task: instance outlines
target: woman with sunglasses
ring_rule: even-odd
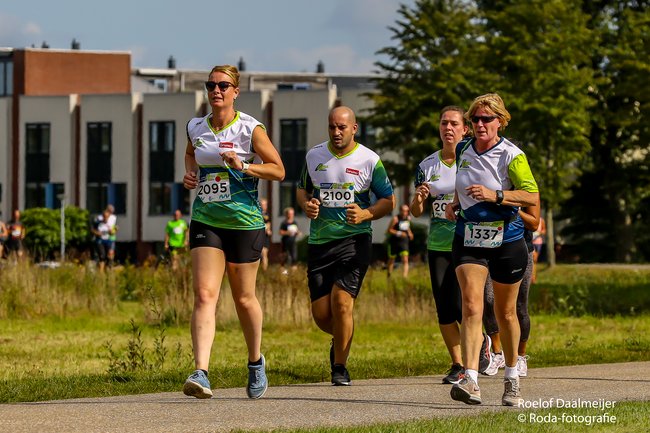
[[[450,394],[453,399],[469,404],[481,404],[481,397],[478,382],[479,353],[483,339],[482,326],[484,287],[489,273],[492,279],[494,290],[494,307],[501,335],[505,364],[504,391],[501,404],[514,407],[522,401],[517,370],[517,348],[520,332],[516,311],[516,302],[519,286],[526,268],[528,254],[523,236],[524,224],[518,213],[520,207],[538,205],[538,188],[524,153],[506,138],[499,136],[499,131],[505,129],[511,118],[499,94],[492,93],[476,97],[465,116],[472,122],[474,138],[460,144],[456,153],[457,170],[454,202],[446,208],[446,218],[456,221],[455,234],[452,246],[452,256],[462,296],[461,349],[465,372],[460,382],[452,386]]]
[[[211,398],[212,394],[208,374],[211,349],[215,334],[215,314],[223,276],[227,273],[232,294],[248,350],[248,379],[247,394],[249,398],[261,398],[269,385],[265,373],[265,360],[261,352],[262,324],[262,311],[256,295],[256,277],[265,240],[265,224],[257,193],[258,179],[283,180],[285,172],[280,156],[270,140],[263,125],[251,116],[235,110],[234,103],[239,93],[239,72],[234,66],[224,65],[213,68],[205,85],[211,113],[204,117],[191,119],[187,125],[188,142],[186,147],[184,186],[189,189],[199,189],[193,203],[190,230],[190,243],[194,296],[194,307],[191,322],[192,341],[196,369],[184,383],[183,393],[198,398]]]

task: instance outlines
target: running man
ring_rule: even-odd
[[[353,140],[358,128],[354,112],[348,107],[340,106],[331,110],[328,118],[329,141],[316,145],[308,152],[297,190],[297,202],[311,220],[308,244],[308,267],[307,272],[312,312],[315,322],[320,329],[334,337],[330,352],[331,381],[333,385],[351,385],[351,379],[346,366],[354,331],[353,314],[354,302],[358,295],[371,259],[372,237],[371,221],[389,214],[396,205],[392,187],[380,158],[376,153]],[[378,200],[371,205],[371,191]]]

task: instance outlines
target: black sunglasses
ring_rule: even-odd
[[[234,84],[226,81],[215,82],[213,81],[205,81],[205,86],[208,91],[213,91],[218,86],[220,91],[224,92],[230,87],[236,87]]]
[[[497,116],[473,116],[470,118],[473,123],[477,123],[481,121],[485,124],[490,123],[496,119],[497,119]]]

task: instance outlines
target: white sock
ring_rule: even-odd
[[[474,382],[478,384],[478,372],[477,370],[467,369],[465,370],[465,374],[469,376]]]
[[[507,378],[517,378],[519,377],[518,370],[516,366],[512,367],[505,366],[505,373],[504,377]]]

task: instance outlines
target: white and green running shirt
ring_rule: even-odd
[[[456,226],[456,233],[463,238],[465,234],[465,223],[498,222],[503,220],[503,243],[512,242],[523,237],[524,225],[518,213],[519,207],[500,205],[491,202],[479,201],[466,194],[465,187],[475,184],[480,184],[492,190],[501,190],[505,191],[516,189],[535,193],[539,191],[524,152],[507,139],[501,138],[497,144],[485,152],[481,153],[476,150],[473,139],[462,141],[457,145],[456,156],[457,173],[456,178],[456,191],[458,195],[461,210]]]
[[[199,167],[199,182],[198,193],[193,203],[192,212],[192,219],[214,227],[241,230],[250,230],[263,229],[265,226],[258,200],[258,178],[243,173],[228,166],[220,155],[227,151],[234,151],[244,161],[251,163],[262,163],[261,159],[255,152],[252,141],[253,131],[258,126],[264,127],[260,122],[245,113],[237,112],[234,120],[220,130],[214,130],[209,121],[211,114],[201,118],[192,118],[187,125],[187,135],[194,149],[195,159]]]
[[[353,150],[343,156],[337,156],[330,148],[329,142],[324,142],[313,147],[306,155],[306,163],[300,177],[298,188],[303,189],[321,202],[319,216],[310,222],[309,244],[320,244],[364,233],[372,233],[370,220],[356,225],[346,223],[346,205],[356,203],[360,208],[365,209],[371,206],[371,191],[377,199],[392,197],[393,189],[380,158],[376,153],[357,142]]]
[[[417,166],[414,184],[416,188],[425,182],[429,187],[432,206],[428,239],[427,246],[427,250],[438,251],[451,251],[455,227],[455,223],[446,219],[445,214],[445,210],[447,205],[453,202],[455,193],[456,171],[455,161],[449,165],[441,159],[441,151],[437,151],[426,158]]]

